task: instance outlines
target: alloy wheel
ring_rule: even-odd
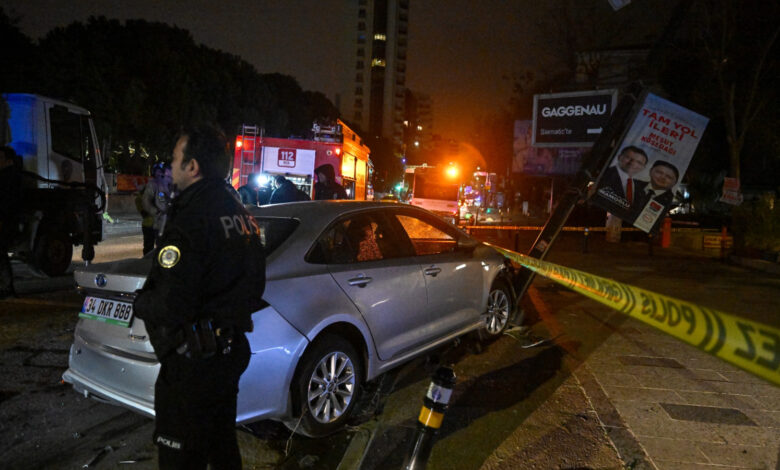
[[[510,313],[510,307],[511,303],[507,294],[503,289],[498,288],[491,291],[489,295],[487,313],[485,323],[485,328],[489,334],[494,335],[500,334],[505,327],[508,321]]]
[[[356,377],[353,363],[349,356],[339,351],[334,351],[322,358],[314,369],[309,381],[307,399],[309,411],[316,420],[321,423],[329,423],[339,418],[349,406],[354,396],[356,388]]]

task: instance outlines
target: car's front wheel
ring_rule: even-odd
[[[502,334],[507,328],[513,309],[513,299],[511,290],[505,281],[499,279],[495,281],[489,292],[485,317],[485,321],[480,331],[481,339],[487,339],[494,338]]]
[[[353,346],[343,338],[333,335],[327,335],[317,339],[304,355],[294,382],[294,396],[297,418],[284,422],[287,426],[296,432],[311,437],[322,437],[338,431],[346,422],[355,406],[361,387],[363,375],[360,356]]]

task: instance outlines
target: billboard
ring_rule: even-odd
[[[534,95],[532,144],[536,147],[591,147],[600,134],[603,128],[609,120],[617,101],[617,90],[613,89],[591,91]]]
[[[575,174],[580,168],[584,154],[588,149],[582,147],[544,148],[532,147],[532,120],[519,120],[515,121],[514,132],[512,172],[529,175],[562,175]]]
[[[621,142],[615,149],[615,154],[609,166],[605,169],[600,177],[591,201],[632,225],[646,232],[656,231],[663,216],[673,203],[675,191],[686,171],[708,122],[707,118],[662,98],[648,93]]]

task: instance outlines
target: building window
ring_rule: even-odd
[[[360,44],[364,44],[366,41],[366,34],[364,33],[359,33],[357,39],[357,43]]]
[[[363,104],[362,98],[356,98],[355,100],[354,107],[357,108],[362,108]]]
[[[364,54],[364,49],[362,48],[358,48],[357,51],[357,55],[358,57],[362,57],[366,54]]]
[[[366,10],[362,8],[358,10],[358,17],[361,18],[365,18],[366,16]]]
[[[355,81],[359,83],[362,83],[363,81],[363,74],[361,73],[357,73],[355,77]]]
[[[357,121],[363,120],[362,119],[362,112],[360,111],[355,111],[354,115],[354,119]]]
[[[359,96],[363,94],[363,90],[362,87],[356,87],[355,90],[355,95],[357,95]]]
[[[373,38],[374,40],[385,41],[386,41],[386,34],[376,33]]]
[[[366,26],[365,22],[362,22],[362,21],[358,23],[358,30],[360,31],[364,31],[366,30]]]
[[[371,66],[374,67],[384,67],[386,66],[386,62],[384,59],[376,58],[372,60],[372,62]]]
[[[364,64],[362,60],[356,62],[356,68],[360,70],[364,68]]]

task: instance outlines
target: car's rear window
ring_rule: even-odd
[[[294,219],[284,218],[269,218],[255,217],[255,220],[260,230],[261,239],[265,248],[266,255],[269,255],[285,241],[294,231],[299,225],[299,221]]]

